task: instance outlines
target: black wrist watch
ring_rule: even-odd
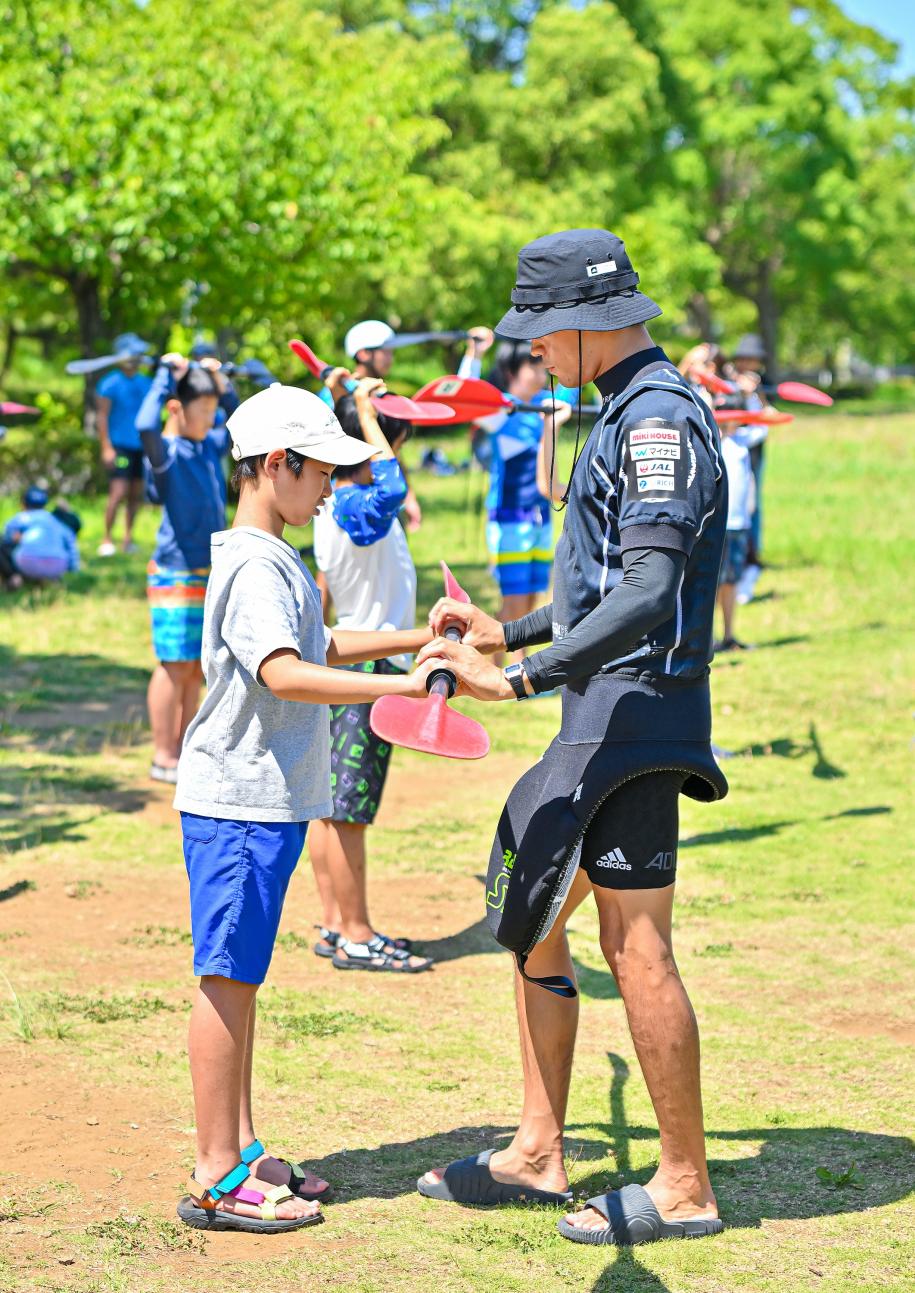
[[[522,701],[528,699],[529,695],[525,688],[524,680],[526,675],[523,664],[519,662],[507,666],[504,671],[504,675],[510,683],[517,700]]]

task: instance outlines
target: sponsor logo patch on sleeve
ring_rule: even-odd
[[[646,502],[664,502],[673,499],[686,499],[688,484],[689,431],[661,419],[647,419],[625,430],[625,468],[627,489],[630,497]]]

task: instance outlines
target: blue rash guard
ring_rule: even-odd
[[[407,483],[396,457],[371,462],[372,485],[352,483],[335,489],[329,504],[336,522],[357,546],[371,546],[389,533],[408,492]]]
[[[151,379],[146,375],[138,372],[130,375],[118,368],[105,375],[95,388],[96,396],[107,399],[111,405],[108,418],[109,439],[114,448],[129,451],[139,451],[141,447],[140,435],[136,427],[136,419],[152,385]]]
[[[203,570],[210,566],[210,543],[212,534],[225,528],[227,491],[223,460],[229,446],[229,435],[225,425],[213,429],[202,442],[162,435],[162,410],[167,400],[175,395],[174,377],[167,365],[160,365],[137,419],[137,426],[148,462],[147,493],[152,502],[162,504],[163,512],[152,560],[160,567],[184,570]],[[230,386],[220,398],[220,406],[229,417],[240,401]]]
[[[491,436],[492,451],[490,484],[487,499],[487,508],[490,519],[499,522],[532,522],[540,525],[549,519],[549,503],[537,487],[537,460],[544,427],[543,415],[535,412],[514,411]],[[541,391],[532,402],[539,404],[545,399]]]

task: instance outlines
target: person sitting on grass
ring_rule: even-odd
[[[724,462],[728,486],[727,528],[717,598],[723,621],[722,638],[714,644],[715,653],[747,649],[746,644],[736,638],[734,630],[738,586],[747,566],[750,547],[750,529],[755,488],[750,452],[737,426],[731,422],[720,426],[722,458]]]
[[[225,527],[226,485],[222,461],[229,440],[225,428],[214,430],[214,421],[220,404],[230,413],[239,403],[214,358],[193,365],[179,353],[163,355],[152,386],[138,414],[137,425],[150,468],[149,497],[164,506],[156,547],[147,569],[147,593],[151,612],[153,647],[157,661],[149,683],[147,698],[153,741],[151,779],[174,784],[183,736],[198,706],[202,678],[200,659],[204,599],[209,568],[211,535]],[[163,406],[168,415],[163,429]]]
[[[252,1123],[251,1084],[256,995],[269,967],[287,886],[304,844],[308,822],[331,817],[329,705],[363,705],[383,695],[425,697],[429,664],[410,674],[364,674],[331,667],[416,652],[432,638],[430,629],[358,633],[324,628],[319,591],[297,552],[283,537],[285,526],[305,526],[331,492],[331,474],[337,466],[354,466],[374,456],[376,447],[346,435],[332,411],[308,391],[276,384],[247,399],[228,420],[239,500],[233,528],[212,537],[212,570],[206,595],[203,656],[208,691],[186,735],[174,804],[180,812],[190,897],[195,974],[201,976],[190,1022],[189,1051],[196,1114],[197,1160],[187,1195],[178,1206],[179,1218],[192,1227],[276,1232],[297,1229],[322,1219],[317,1201],[330,1187],[311,1173],[265,1152]]]
[[[102,462],[109,476],[109,488],[104,519],[104,536],[98,551],[98,556],[109,557],[117,553],[112,531],[122,503],[125,507],[123,551],[129,554],[137,551],[133,541],[133,525],[140,506],[144,473],[142,448],[135,422],[141,406],[151,387],[151,377],[139,370],[149,346],[134,333],[125,333],[116,338],[114,345],[117,366],[100,380],[95,389],[96,424]]]
[[[26,581],[40,583],[60,580],[65,574],[79,570],[80,561],[75,529],[63,517],[73,517],[78,530],[79,522],[74,513],[60,508],[60,515],[47,510],[48,493],[42,486],[32,485],[22,495],[23,510],[14,515],[6,524],[0,544],[0,579],[10,591],[21,588]]]
[[[363,378],[352,396],[339,383],[350,375],[339,368],[328,377],[328,384],[339,393],[334,409],[346,433],[377,451],[372,461],[336,468],[332,500],[315,518],[314,543],[325,615],[332,600],[339,629],[367,632],[413,629],[415,621],[416,573],[398,513],[407,494],[407,484],[396,455],[412,430],[410,423],[377,414],[369,398],[382,384],[379,379]],[[373,733],[369,723],[370,704],[330,706],[332,814],[312,827],[308,847],[324,912],[315,954],[331,959],[335,968],[413,973],[431,968],[432,960],[411,955],[411,942],[403,938],[390,938],[374,930],[368,913],[366,886],[366,831],[378,813],[392,748]],[[410,656],[399,655],[353,667],[366,675],[398,676],[410,669]]]

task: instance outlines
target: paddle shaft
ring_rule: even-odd
[[[428,677],[426,686],[428,693],[442,695],[446,700],[450,700],[454,695],[457,689],[457,679],[452,670],[443,667],[432,671]],[[462,637],[461,630],[453,623],[446,628],[443,636],[448,640],[459,643]]]

